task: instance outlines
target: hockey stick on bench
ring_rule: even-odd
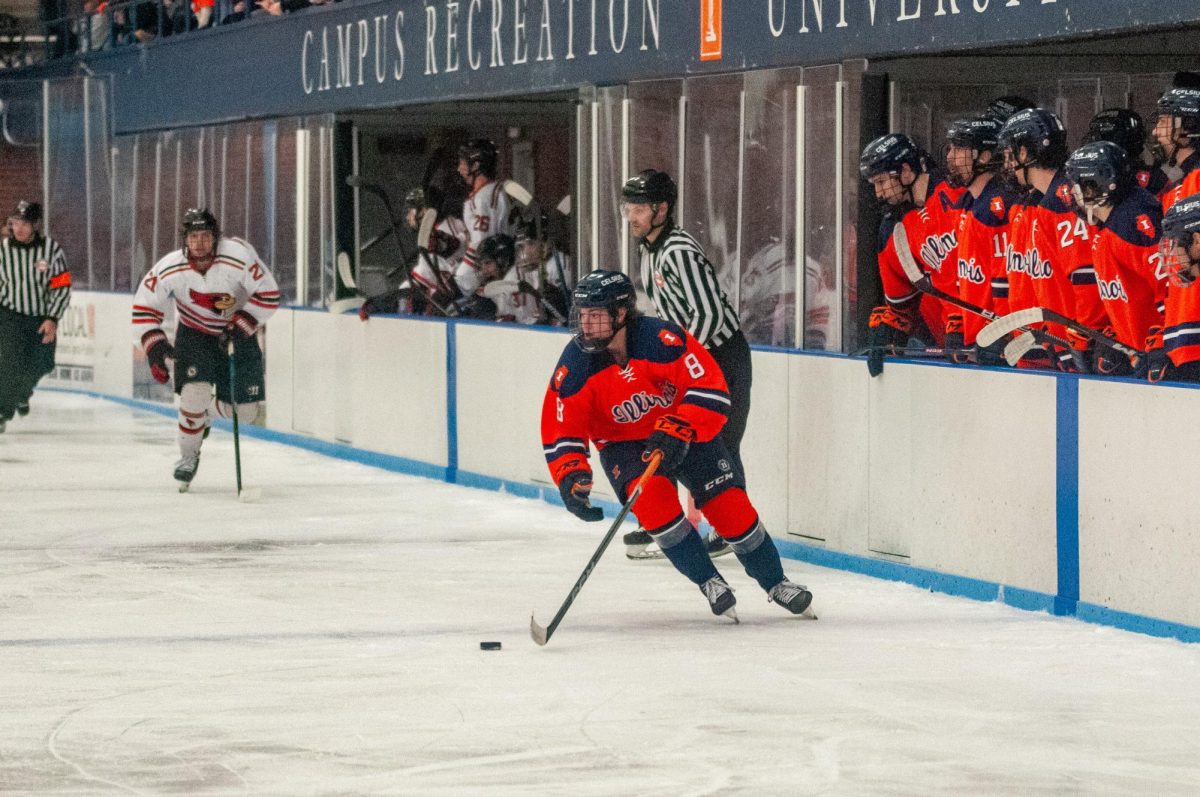
[[[590,559],[562,605],[548,626],[542,627],[536,621],[535,617],[531,614],[530,629],[533,640],[540,646],[546,645],[579,593],[635,502],[640,496],[645,485],[659,467],[662,457],[661,452],[656,452],[651,458],[647,467],[596,550]]]
[[[911,252],[906,232],[900,222],[893,228],[893,240],[899,261],[909,281],[919,290],[935,298],[993,322],[1001,318],[998,314],[961,299],[934,286],[931,279],[916,262]],[[1026,353],[1039,343],[1050,343],[1070,351],[1074,351],[1069,342],[1039,329],[1032,329],[1025,325],[1019,324],[1008,331],[1021,329],[1024,333],[1005,347],[1004,356],[1009,365],[1015,366]],[[983,347],[989,344],[982,344],[977,334],[975,342]]]
[[[994,320],[982,329],[977,336],[977,341],[984,345],[999,339],[1013,330],[1032,324],[1045,323],[1054,323],[1065,327],[1091,340],[1098,346],[1124,355],[1134,363],[1140,358],[1145,356],[1145,352],[1135,349],[1059,313],[1039,307],[1034,307],[1014,312]]]

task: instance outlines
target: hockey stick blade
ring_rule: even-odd
[[[350,259],[348,253],[343,251],[338,253],[336,260],[337,272],[344,286],[350,290],[357,290],[356,281],[352,272]]]
[[[981,346],[989,346],[1010,333],[1020,328],[1042,323],[1046,320],[1044,314],[1043,308],[1033,307],[1017,311],[998,318],[983,327],[976,335],[976,342]]]
[[[437,220],[437,214],[428,209],[422,216],[420,225],[418,230],[417,243],[419,250],[424,254],[429,254],[429,246]]]
[[[1016,366],[1023,356],[1032,349],[1037,346],[1037,341],[1032,332],[1026,331],[1006,345],[1003,352],[1006,362],[1011,366]]]
[[[624,519],[640,496],[646,483],[658,469],[662,458],[661,452],[657,452],[651,458],[646,469],[638,480],[628,499],[619,512],[558,611],[548,626],[542,627],[536,622],[535,615],[531,613],[530,629],[532,639],[540,646],[545,646],[557,628],[612,540]]]
[[[506,179],[502,186],[503,191],[516,202],[523,206],[529,206],[533,201],[533,196],[524,186],[512,179]]]

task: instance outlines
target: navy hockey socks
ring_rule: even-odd
[[[750,531],[735,539],[728,539],[730,546],[748,574],[767,592],[785,579],[778,550],[760,521]]]
[[[650,532],[666,557],[676,569],[695,584],[700,585],[718,574],[697,531],[686,518],[682,517],[659,530]]]

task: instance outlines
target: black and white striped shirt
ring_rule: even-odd
[[[715,270],[694,237],[672,224],[652,243],[642,242],[639,248],[642,280],[659,316],[678,324],[690,332],[706,348],[710,350],[728,341],[740,328],[739,318],[718,281]]]
[[[62,250],[53,239],[37,235],[27,244],[21,244],[10,236],[0,241],[0,305],[19,314],[41,318],[60,319],[70,302],[71,278]]]

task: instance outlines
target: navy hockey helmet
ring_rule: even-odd
[[[515,243],[513,237],[506,234],[495,234],[483,240],[476,252],[476,258],[479,262],[488,261],[495,262],[500,276],[504,277],[515,263]]]
[[[1001,149],[1011,151],[1019,166],[1058,169],[1064,164],[1068,154],[1065,128],[1057,115],[1040,107],[1018,111],[1005,123],[999,135]],[[1019,150],[1024,147],[1028,158],[1023,161],[1019,159]]]
[[[995,119],[1003,125],[1013,115],[1019,111],[1036,107],[1032,101],[1018,95],[1005,95],[994,99],[988,104],[985,114]]]
[[[495,143],[485,138],[476,138],[470,140],[458,149],[459,160],[467,162],[469,172],[473,174],[481,174],[489,178],[495,178],[497,173],[498,153]]]
[[[1124,149],[1131,159],[1138,159],[1144,151],[1147,137],[1146,127],[1140,115],[1130,109],[1122,108],[1111,108],[1103,110],[1091,119],[1085,138],[1084,143],[1104,141],[1110,142]]]
[[[43,219],[42,208],[40,203],[24,200],[20,200],[17,204],[10,218],[15,219],[19,219],[31,224],[37,224]]]
[[[1064,171],[1072,186],[1072,192],[1079,207],[1087,210],[1089,217],[1096,207],[1112,207],[1135,185],[1135,179],[1131,158],[1123,147],[1109,141],[1098,141],[1086,144],[1075,151],[1067,161]]]
[[[1185,119],[1200,119],[1200,88],[1192,87],[1173,87],[1166,90],[1157,101],[1157,111],[1160,116],[1170,116]]]
[[[570,322],[570,328],[576,344],[585,352],[596,353],[604,350],[616,335],[636,314],[636,292],[630,278],[619,271],[595,270],[579,280],[573,292]],[[593,309],[606,308],[612,323],[611,332],[605,337],[589,336],[584,329],[581,318],[581,309]],[[618,312],[622,307],[627,311],[624,321],[618,322]]]
[[[898,175],[903,165],[908,164],[914,173],[918,174],[924,171],[924,158],[922,153],[907,135],[897,133],[890,133],[875,139],[866,145],[861,154],[859,163],[861,176],[867,180],[878,175],[889,173]]]
[[[621,197],[622,202],[630,204],[654,204],[666,202],[673,208],[677,198],[677,188],[673,179],[665,172],[650,169],[646,169],[625,182],[622,188]]]
[[[951,158],[948,150],[946,160],[948,182],[959,187],[968,186],[977,176],[1000,169],[1001,161],[996,155],[1000,122],[986,114],[954,120],[946,129],[947,149],[964,149],[972,152],[969,164],[961,155]],[[986,153],[991,153],[991,157],[986,160],[982,157]]]
[[[1190,251],[1200,230],[1200,193],[1186,198],[1174,204],[1162,218],[1162,238],[1160,244],[1163,265],[1171,282],[1179,287],[1191,285],[1197,278],[1200,264],[1192,256]]]
[[[998,146],[1001,123],[993,117],[986,115],[979,115],[955,120],[948,125],[946,132],[946,141],[952,145],[981,151],[993,151]]]

